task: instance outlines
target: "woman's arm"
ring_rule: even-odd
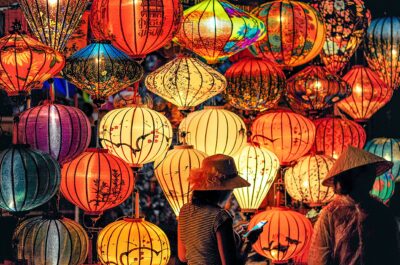
[[[332,264],[332,258],[333,248],[332,244],[333,236],[333,231],[331,231],[330,217],[328,212],[322,210],[322,211],[317,221],[314,226],[314,230],[312,239],[308,261],[308,265],[328,265]]]
[[[187,262],[186,255],[186,248],[184,244],[181,239],[180,234],[180,226],[178,221],[178,226],[177,230],[178,234],[178,257],[181,262]]]
[[[243,264],[238,261],[237,254],[233,232],[232,223],[230,222],[224,222],[218,229],[216,233],[216,237],[218,245],[219,255],[220,253],[221,261],[222,265],[238,265]]]

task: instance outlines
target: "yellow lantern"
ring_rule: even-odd
[[[168,263],[170,256],[170,245],[167,236],[160,228],[153,224],[142,219],[125,218],[123,219],[112,223],[105,227],[99,234],[97,241],[97,253],[101,263],[105,265],[113,264],[114,265],[165,265]]]
[[[253,144],[249,143],[241,150],[239,154],[234,157],[238,171],[240,176],[248,181],[252,185],[249,187],[235,189],[234,194],[241,208],[242,212],[255,212],[260,206],[270,189],[277,175],[280,165],[278,158],[274,153],[262,147],[259,147]]]
[[[168,63],[147,76],[145,81],[147,89],[175,105],[180,109],[188,109],[196,106],[225,90],[227,81],[223,75],[198,59],[187,57],[179,57]]]
[[[159,157],[155,162],[155,174],[161,187],[162,188],[167,199],[176,216],[179,216],[180,208],[189,201],[191,193],[189,181],[188,182],[190,170],[196,168],[200,168],[203,160],[208,156],[204,153],[193,148],[193,146],[184,144],[185,145],[175,146],[174,149],[168,152],[165,157]]]

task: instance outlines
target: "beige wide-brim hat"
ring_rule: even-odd
[[[393,167],[393,163],[362,149],[357,148],[350,146],[342,153],[335,163],[322,183],[325,187],[326,186],[334,187],[334,179],[339,176],[346,175],[346,174],[350,176],[351,171],[358,168],[366,166],[373,166],[376,171],[376,176],[381,175]]]
[[[239,176],[235,163],[234,159],[229,156],[219,154],[217,155],[209,156],[203,160],[201,168],[197,169],[192,169],[190,172],[189,182],[192,190],[204,191],[209,190],[232,190],[236,188],[248,187],[251,184]]]

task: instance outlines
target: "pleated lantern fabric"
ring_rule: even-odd
[[[145,82],[147,89],[175,105],[180,109],[187,109],[192,108],[200,104],[223,91],[226,87],[226,80],[224,76],[206,64],[195,58],[181,56],[169,62],[147,76]]]
[[[109,154],[107,150],[103,149],[94,149],[89,149],[73,160],[63,165],[62,172],[61,192],[66,199],[90,215],[99,215],[104,211],[114,207],[125,201],[131,194],[135,185],[133,172],[129,165],[121,159],[113,155]]]
[[[59,189],[61,176],[60,175],[60,168],[57,162],[50,156],[40,151],[34,150],[25,145],[14,145],[0,153],[0,208],[12,212],[19,212],[28,211],[42,205],[47,202],[56,194]]]
[[[395,188],[395,179],[391,173],[387,172],[377,177],[375,181],[372,189],[370,192],[370,194],[379,200],[386,204],[387,204],[394,194]]]
[[[171,254],[169,241],[165,233],[160,228],[153,224],[142,219],[125,218],[123,219],[112,223],[105,227],[99,234],[97,241],[97,253],[101,264],[106,265],[110,264],[117,265],[135,264],[146,265],[167,265]]]
[[[42,265],[80,265],[84,263],[88,254],[89,239],[85,231],[82,226],[74,221],[67,218],[34,217],[25,220],[17,227],[13,237],[14,242],[16,242],[17,258],[25,261],[29,264]]]
[[[242,119],[234,113],[224,109],[223,107],[208,106],[201,110],[190,113],[186,118],[182,120],[179,126],[179,130],[181,133],[181,139],[184,139],[186,143],[194,146],[194,148],[205,153],[210,156],[217,154],[223,154],[232,156],[239,152],[246,143],[246,127]],[[182,132],[184,136],[182,138]]]
[[[79,155],[89,146],[91,137],[91,128],[89,120],[86,116],[79,108],[46,102],[42,105],[31,108],[22,113],[19,117],[19,122],[16,124],[18,141],[19,143],[28,144],[33,148],[38,149],[49,154],[61,164],[70,161]]]

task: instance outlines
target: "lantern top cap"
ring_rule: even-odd
[[[92,44],[111,44],[111,40],[104,39],[100,40],[96,39],[94,40],[93,40]]]
[[[224,106],[204,106],[204,110],[221,109],[225,109]]]
[[[181,144],[183,145],[178,145],[174,146],[174,149],[182,150],[183,149],[194,149],[193,145]]]
[[[138,222],[143,222],[146,220],[143,218],[137,218],[129,217],[125,217],[124,216],[123,221],[128,222],[133,222],[140,223]]]
[[[108,153],[108,150],[107,149],[99,148],[88,148],[84,151],[87,152],[91,152],[104,153]]]

